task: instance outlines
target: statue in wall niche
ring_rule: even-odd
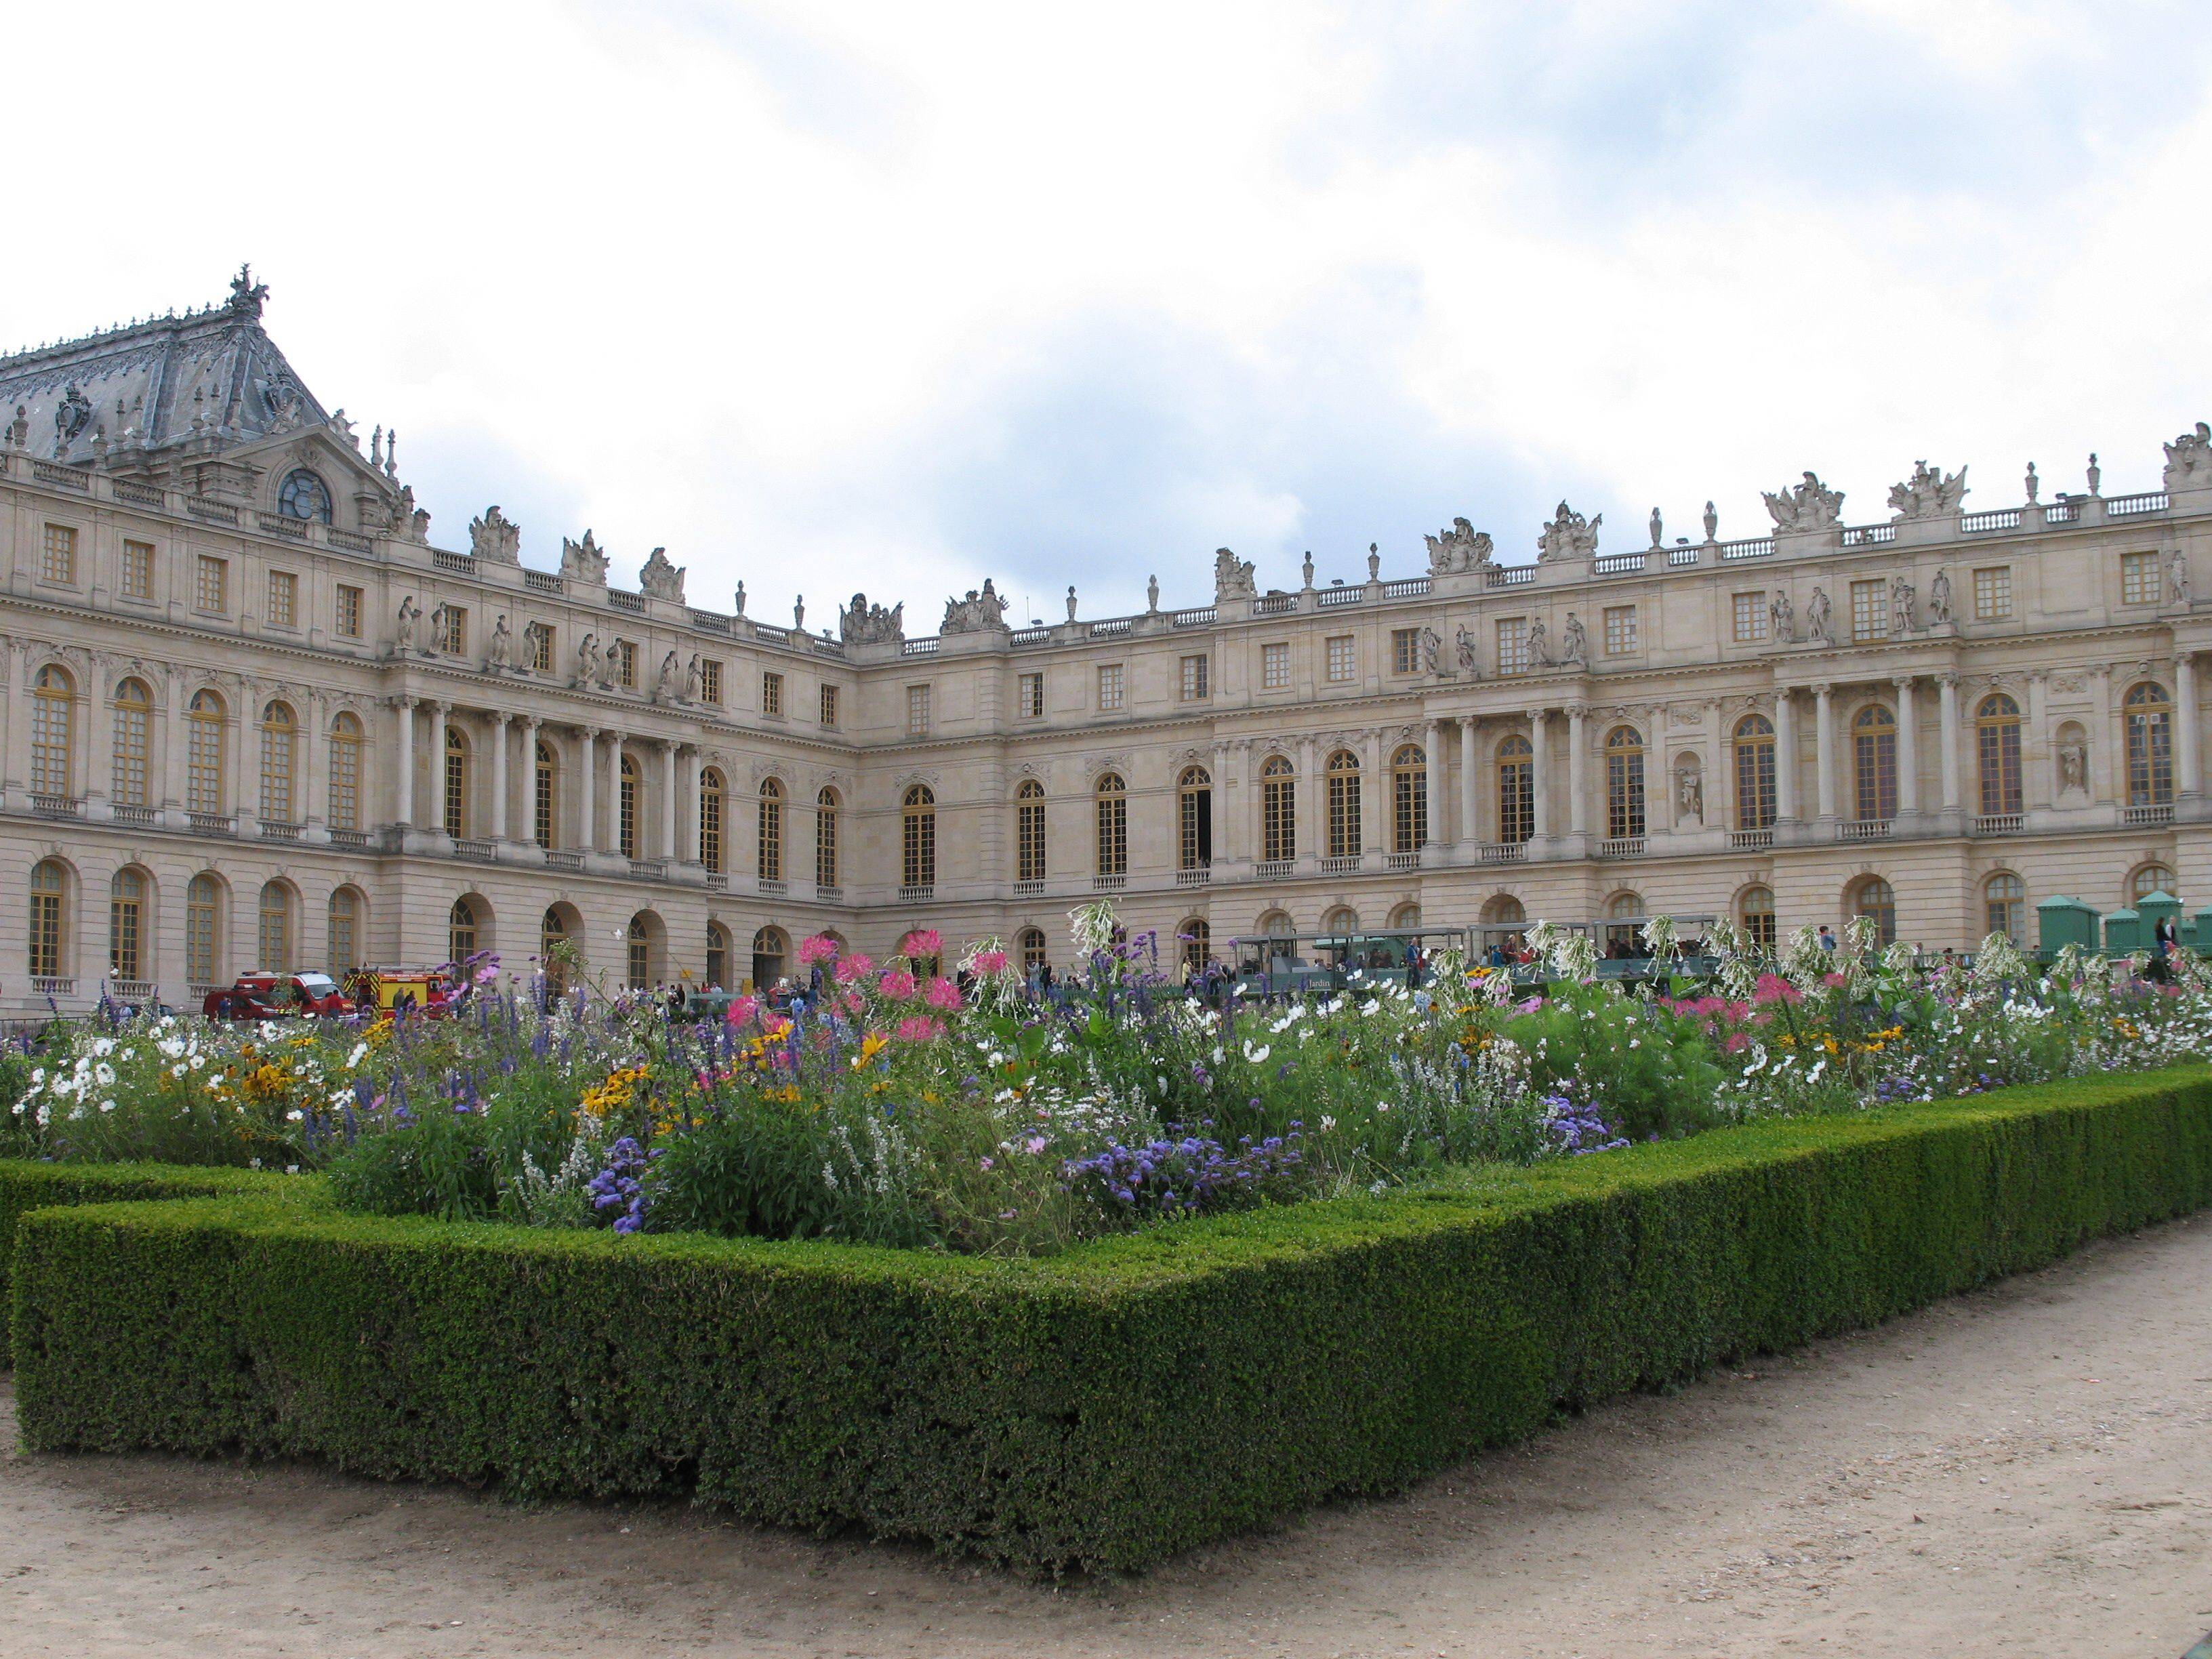
[[[1931,624],[1946,625],[1952,623],[1952,584],[1947,568],[1939,568],[1931,581],[1929,597],[1929,615]]]
[[[1651,512],[1650,521],[1650,544],[1654,549],[1663,545],[1663,521],[1660,507],[1655,505]]]
[[[674,696],[681,671],[678,652],[672,648],[665,654],[659,666],[655,690],[656,697]]]
[[[1465,573],[1488,562],[1494,549],[1489,534],[1475,531],[1466,517],[1455,517],[1450,528],[1435,535],[1425,536],[1431,574]],[[1379,556],[1370,548],[1370,579],[1379,569]]]
[[[1440,659],[1442,639],[1433,627],[1425,625],[1421,630],[1420,642],[1423,661],[1426,671],[1431,677],[1440,677],[1442,672]]]
[[[695,652],[687,662],[685,679],[685,696],[687,700],[695,702],[699,699],[702,687],[702,672],[700,655]]]
[[[1778,531],[1798,533],[1827,529],[1838,522],[1844,492],[1824,486],[1815,473],[1808,470],[1802,473],[1801,483],[1778,492],[1761,492]]]
[[[1468,626],[1463,623],[1457,627],[1455,640],[1457,661],[1461,674],[1470,680],[1479,676],[1476,642]]]
[[[1526,641],[1529,662],[1532,666],[1548,666],[1552,665],[1546,624],[1542,617],[1537,617],[1530,622]]]
[[[1223,546],[1216,550],[1214,575],[1217,602],[1255,597],[1255,566],[1251,561],[1237,559],[1231,550]]]
[[[1586,667],[1588,660],[1588,645],[1585,628],[1576,613],[1569,612],[1563,631],[1561,659],[1565,664]]]
[[[562,577],[603,586],[606,585],[610,562],[608,554],[596,543],[592,531],[587,527],[581,542],[563,538],[561,572]]]
[[[1917,460],[1911,477],[1891,487],[1887,501],[1899,521],[1927,520],[1957,513],[1968,489],[1966,467],[1953,474],[1944,474],[1940,468],[1930,468],[1924,460]]]
[[[1790,596],[1778,587],[1774,590],[1774,603],[1766,607],[1766,616],[1775,638],[1785,645],[1795,645],[1797,641],[1797,618],[1796,608],[1790,604]]]
[[[1834,642],[1831,624],[1831,604],[1824,588],[1817,586],[1814,589],[1806,613],[1807,631],[1809,639],[1823,645],[1832,646]]]
[[[1159,608],[1159,583],[1156,574],[1148,577],[1147,588],[1147,614],[1158,614]]]
[[[595,634],[586,633],[577,647],[578,681],[580,684],[589,684],[599,679],[602,665],[602,653]]]
[[[1917,626],[1914,614],[1915,586],[1899,576],[1894,576],[1892,581],[1890,592],[1891,610],[1891,633],[1900,635],[1911,633]]]
[[[1559,504],[1553,519],[1540,533],[1537,542],[1539,563],[1572,558],[1589,558],[1595,553],[1602,513],[1587,520],[1562,500]]]
[[[641,569],[640,591],[651,597],[678,604],[684,603],[686,568],[674,566],[666,556],[665,547],[654,547]]]
[[[396,641],[398,653],[404,654],[413,650],[416,638],[416,625],[421,613],[411,595],[403,598],[396,619]]]
[[[2061,792],[2077,791],[2086,793],[2087,757],[2085,745],[2078,741],[2069,740],[2060,744],[2058,750],[2058,763]]]
[[[2169,601],[2177,605],[2188,606],[2191,602],[2191,578],[2185,554],[2177,548],[2169,553],[2167,565]]]
[[[1717,538],[1717,516],[1715,503],[1710,499],[1705,505],[1702,519],[1705,541],[1710,544]]]
[[[510,666],[512,656],[512,635],[507,616],[501,613],[497,618],[489,644],[490,666],[502,671]]]
[[[1685,768],[1677,774],[1676,803],[1679,817],[1697,818],[1701,825],[1703,822],[1702,774],[1694,768]]]

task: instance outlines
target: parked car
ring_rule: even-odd
[[[389,1017],[403,1007],[426,1017],[441,1018],[449,1013],[460,999],[462,988],[448,969],[360,968],[347,974],[346,988],[356,1006],[381,1017]]]
[[[328,1017],[350,1015],[356,1006],[325,973],[309,971],[287,975],[256,970],[239,975],[231,987],[211,991],[204,999],[202,1012],[207,1018],[246,1020],[270,1019],[298,1016]]]

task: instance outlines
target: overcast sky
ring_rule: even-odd
[[[1851,0],[1847,3],[1465,5],[730,3],[306,6],[35,6],[9,18],[12,252],[0,265],[0,349],[217,298],[242,258],[272,287],[267,325],[323,402],[401,432],[401,463],[447,546],[495,500],[523,526],[525,562],[548,564],[589,525],[625,573],[665,543],[699,604],[723,605],[740,576],[760,617],[805,590],[817,626],[854,587],[908,602],[910,629],[988,574],[1033,616],[1057,618],[1070,580],[1091,617],[1140,609],[1149,572],[1171,606],[1208,599],[1215,546],[1256,559],[1262,586],[1296,586],[1299,555],[1352,579],[1379,541],[1388,576],[1425,568],[1420,535],[1463,514],[1518,561],[1560,496],[1604,519],[1602,550],[1644,546],[1656,502],[1674,538],[1715,498],[1723,538],[1768,528],[1759,494],[1816,468],[1865,523],[1917,459],[1971,470],[1970,508],[2015,504],[2031,458],[2055,493],[2100,450],[2108,495],[2157,486],[2162,441],[2212,411],[2212,21],[2197,4]]]

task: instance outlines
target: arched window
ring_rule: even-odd
[[[1525,923],[1526,918],[1524,907],[1517,897],[1510,894],[1496,894],[1485,902],[1480,912],[1480,919],[1484,924],[1494,927],[1515,927]]]
[[[466,738],[457,726],[449,723],[447,726],[441,780],[442,825],[447,836],[455,839],[464,838],[468,833],[467,814],[469,748]]]
[[[187,806],[191,811],[217,816],[224,811],[224,728],[226,712],[221,695],[205,688],[192,696],[187,708]]]
[[[331,492],[318,474],[306,469],[296,469],[285,475],[278,492],[278,509],[283,516],[330,525],[333,520]]]
[[[1017,880],[1024,883],[1042,882],[1045,876],[1047,859],[1045,791],[1041,782],[1035,779],[1024,780],[1016,791],[1016,823]]]
[[[362,965],[361,945],[362,900],[359,891],[349,886],[341,886],[332,890],[327,909],[326,970],[338,977]]]
[[[1773,723],[1764,714],[1753,714],[1737,721],[1733,733],[1735,790],[1735,824],[1738,830],[1753,831],[1771,829],[1777,815],[1777,755]]]
[[[191,879],[186,890],[185,964],[187,981],[194,986],[210,986],[221,978],[218,969],[222,927],[222,889],[215,876],[203,872]]]
[[[29,878],[29,925],[27,969],[35,982],[64,975],[66,960],[68,873],[57,860],[46,859],[33,866]]]
[[[752,979],[756,989],[769,989],[783,977],[788,946],[785,935],[780,929],[769,926],[757,931],[752,942]]]
[[[646,912],[634,914],[628,926],[626,939],[627,986],[633,990],[646,989],[652,982],[652,945],[651,927]]]
[[[1428,817],[1432,806],[1427,799],[1426,756],[1420,745],[1407,744],[1397,748],[1391,757],[1391,851],[1401,854],[1413,853],[1431,839]]]
[[[1322,933],[1327,937],[1346,938],[1359,932],[1359,921],[1357,911],[1349,906],[1337,906],[1326,912],[1322,920]]]
[[[1265,947],[1267,957],[1271,961],[1292,956],[1294,949],[1295,925],[1288,913],[1275,908],[1266,913],[1260,919],[1259,932],[1267,942]]]
[[[2150,862],[2139,866],[2130,874],[2126,886],[2127,902],[2131,907],[2155,894],[2173,894],[2178,884],[2174,872],[2162,863]]]
[[[933,791],[927,785],[915,784],[905,790],[902,811],[902,885],[909,889],[933,886],[936,877],[935,803]]]
[[[297,729],[292,709],[283,702],[271,701],[263,709],[259,816],[264,823],[287,824],[295,822],[294,811]]]
[[[1645,915],[1644,902],[1640,895],[1633,891],[1622,891],[1613,896],[1607,903],[1604,945],[1608,956],[1632,957],[1648,954],[1640,925]]]
[[[464,896],[455,901],[449,913],[448,959],[454,964],[463,963],[478,951],[478,918],[469,897]]]
[[[265,971],[280,974],[289,973],[295,966],[293,946],[293,905],[291,890],[282,881],[271,880],[262,886],[258,901],[258,966]]]
[[[1212,855],[1212,790],[1210,775],[1204,767],[1194,765],[1185,767],[1177,781],[1177,870],[1195,871],[1210,869]]]
[[[1897,725],[1890,708],[1880,704],[1870,704],[1858,711],[1852,721],[1856,817],[1861,822],[1893,819],[1897,811]]]
[[[1748,941],[1755,949],[1770,953],[1775,949],[1778,936],[1774,896],[1771,888],[1762,884],[1754,884],[1744,888],[1738,900],[1738,913],[1741,925]]]
[[[816,825],[816,883],[822,889],[836,889],[840,884],[840,799],[836,789],[825,786],[818,792]]]
[[[761,783],[758,799],[758,856],[757,874],[763,881],[781,882],[783,878],[783,827],[784,791],[780,781],[770,777]]]
[[[1339,750],[1328,757],[1324,773],[1326,805],[1325,855],[1331,859],[1354,859],[1360,855],[1363,842],[1360,763],[1350,750]]]
[[[2172,707],[2164,687],[2148,682],[2131,687],[2124,698],[2129,799],[2131,807],[2169,805],[2172,799]]]
[[[1261,767],[1262,861],[1285,862],[1296,858],[1295,770],[1291,762],[1283,756],[1270,757]]]
[[[1422,927],[1422,907],[1416,902],[1408,901],[1395,908],[1390,914],[1389,926],[1395,930],[1413,930]]]
[[[1640,733],[1633,727],[1620,726],[1608,733],[1606,743],[1608,838],[1616,839],[1641,837],[1646,834],[1644,773],[1645,751]]]
[[[1533,746],[1528,738],[1516,734],[1504,738],[1496,750],[1498,835],[1501,843],[1527,842],[1534,836]]]
[[[332,830],[356,830],[362,829],[360,783],[362,775],[362,729],[359,719],[350,712],[340,712],[333,721],[330,736],[330,761],[328,824]]]
[[[558,758],[553,744],[541,738],[535,746],[532,806],[532,838],[541,848],[552,848],[556,843],[558,817]]]
[[[635,859],[638,855],[639,772],[634,757],[624,752],[620,757],[618,773],[618,850],[624,858]]]
[[[1979,781],[1980,813],[1984,816],[2018,814],[2022,811],[2021,759],[2021,726],[2019,707],[2012,697],[1998,692],[1984,698],[1976,712],[1976,729]]]
[[[726,791],[724,774],[717,768],[704,768],[700,775],[698,825],[698,860],[703,869],[720,874],[725,869],[725,836],[724,818]]]
[[[1123,781],[1118,775],[1109,772],[1098,778],[1094,793],[1097,825],[1097,873],[1106,878],[1126,875],[1127,860],[1127,790]]]
[[[107,890],[107,971],[121,980],[143,980],[146,976],[146,878],[137,870],[118,870]]]
[[[2002,933],[2017,945],[2026,943],[2026,884],[2021,877],[2010,872],[1999,872],[1990,876],[1984,884],[1985,933]]]
[[[1210,958],[1210,925],[1204,917],[1194,917],[1186,921],[1177,931],[1182,964],[1187,975],[1201,970]]]
[[[541,920],[539,953],[541,964],[550,988],[557,995],[565,989],[568,968],[556,953],[570,941],[570,930],[567,916],[560,905],[547,908]]]
[[[151,719],[151,697],[146,684],[135,678],[125,679],[116,690],[113,708],[111,799],[118,805],[143,807],[149,805],[149,738]]]
[[[1881,877],[1866,875],[1853,884],[1848,895],[1848,908],[1853,918],[1865,917],[1874,921],[1878,943],[1884,946],[1895,942],[1897,933],[1894,892],[1888,883]]]
[[[710,921],[707,927],[704,971],[706,984],[712,990],[727,987],[731,939],[727,928],[719,921]]]
[[[31,790],[36,795],[65,798],[73,795],[71,760],[73,745],[74,684],[67,670],[51,663],[39,670],[33,683],[31,714],[32,723]]]

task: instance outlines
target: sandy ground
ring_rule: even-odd
[[[524,1510],[459,1491],[356,1483],[314,1469],[99,1457],[0,1457],[0,1653],[80,1656],[822,1655],[1542,1656],[2179,1656],[2212,1626],[2212,1217],[2100,1245],[2063,1264],[1863,1335],[1596,1413],[1523,1448],[1474,1462],[1398,1500],[1350,1505],[1185,1559],[1141,1580],[1039,1587],[904,1548],[766,1533],[684,1509],[560,1505]]]

